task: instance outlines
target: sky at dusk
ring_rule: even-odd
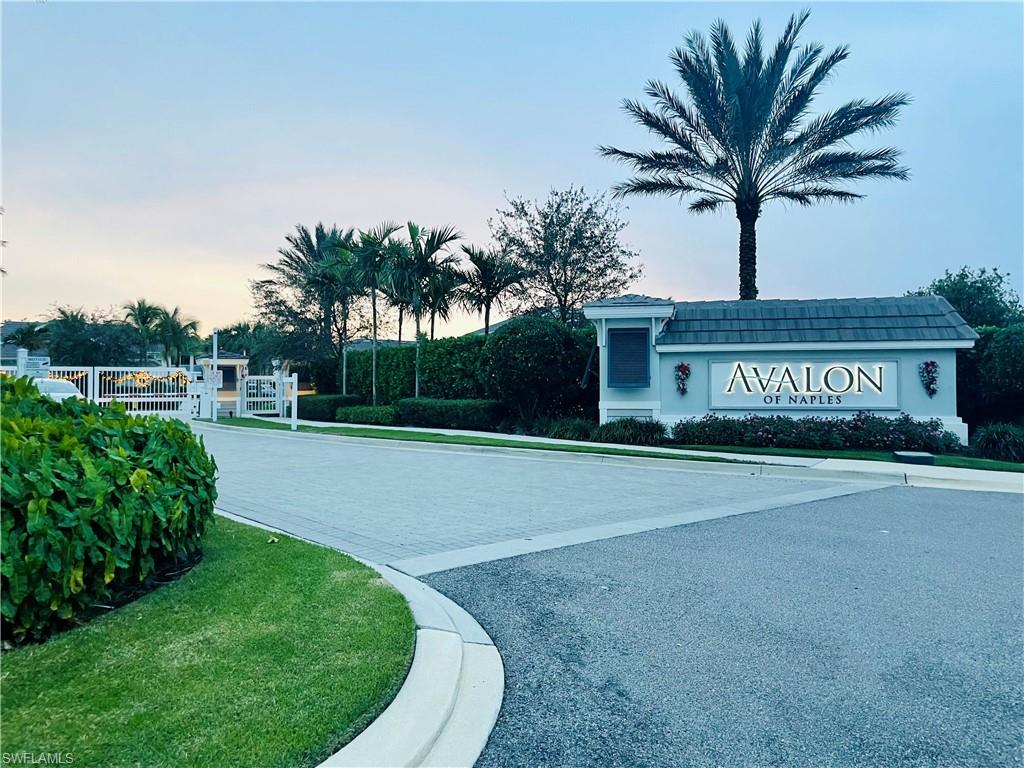
[[[772,43],[790,14],[804,6],[787,4],[354,4],[230,3],[108,4],[4,3],[2,9],[2,145],[5,257],[4,318],[42,318],[54,304],[104,308],[141,297],[180,308],[208,328],[252,316],[248,285],[298,222],[368,228],[385,219],[456,225],[471,243],[487,244],[487,220],[508,196],[544,197],[549,189],[581,184],[593,192],[624,179],[626,170],[596,154],[597,144],[650,149],[655,142],[619,110],[622,97],[640,97],[646,79],[661,78],[682,91],[667,57],[686,33],[724,17],[739,38],[759,16]],[[903,90],[914,98],[897,127],[856,144],[902,147],[912,180],[860,184],[868,199],[851,206],[829,205],[808,209],[769,204],[758,225],[760,297],[900,295],[961,264],[1002,267],[1020,288],[1024,242],[1022,4],[1016,3],[815,4],[803,40],[852,47],[852,54],[821,92],[818,109]],[[690,215],[676,199],[634,199],[627,202],[625,242],[640,252],[646,273],[636,290],[677,299],[736,298],[738,230],[733,214]],[[443,330],[452,334],[480,327],[479,319],[460,315]]]

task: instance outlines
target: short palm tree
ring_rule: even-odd
[[[127,324],[134,328],[141,340],[142,352],[142,358],[145,359],[150,346],[156,335],[158,323],[164,311],[159,305],[153,304],[143,299],[139,299],[124,305],[124,318]]]
[[[311,231],[303,225],[297,225],[296,232],[285,236],[287,246],[279,249],[279,261],[262,265],[274,275],[272,282],[280,287],[294,290],[310,301],[319,305],[317,334],[319,348],[317,354],[322,357],[327,357],[335,353],[334,340],[337,300],[337,251],[339,247],[354,247],[354,229],[342,230],[319,223]]]
[[[191,354],[198,340],[198,321],[184,316],[178,307],[174,307],[171,311],[163,309],[155,325],[155,336],[164,346],[165,361],[169,364],[173,358],[180,365],[183,356]]]
[[[462,249],[467,256],[471,267],[464,272],[464,284],[459,288],[457,299],[462,306],[471,311],[483,314],[485,336],[489,335],[491,308],[500,309],[504,300],[530,273],[499,251],[493,249],[487,250],[470,245],[463,245]]]
[[[377,361],[378,325],[377,294],[386,283],[389,277],[389,265],[401,244],[391,240],[392,235],[400,229],[400,225],[389,222],[385,222],[368,231],[360,231],[358,244],[353,251],[353,274],[358,284],[369,293],[371,304],[372,347],[371,358],[371,380],[372,404],[377,405]]]
[[[3,340],[4,343],[13,345],[18,348],[24,348],[30,353],[45,347],[47,342],[47,326],[44,324],[26,324],[12,331],[5,336]]]
[[[899,92],[871,101],[858,99],[808,120],[808,111],[820,85],[849,54],[845,45],[825,54],[822,45],[812,44],[797,49],[797,39],[809,15],[807,11],[792,17],[770,55],[765,59],[760,22],[753,24],[741,56],[724,22],[714,23],[707,41],[700,33],[692,33],[670,58],[690,97],[684,101],[664,83],[651,80],[644,91],[655,102],[652,108],[632,99],[624,102],[625,111],[664,142],[660,149],[636,152],[601,146],[600,152],[634,167],[637,176],[614,187],[617,195],[694,196],[688,210],[698,214],[733,205],[740,227],[739,260],[740,299],[756,299],[756,224],[764,204],[775,199],[809,206],[824,201],[851,202],[863,196],[846,189],[843,183],[873,178],[908,179],[908,170],[899,164],[900,151],[890,147],[866,150],[853,149],[846,143],[855,135],[891,127],[910,98]]]

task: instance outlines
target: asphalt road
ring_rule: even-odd
[[[478,765],[499,767],[640,766],[1000,766],[1024,764],[1024,651],[1022,647],[1022,501],[1020,496],[894,487],[825,501],[594,542],[434,574],[423,579],[467,608],[493,637],[506,666],[506,699],[496,727]]]

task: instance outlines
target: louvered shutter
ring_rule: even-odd
[[[649,329],[608,329],[608,374],[607,381],[609,387],[648,387],[650,383],[650,352]]]

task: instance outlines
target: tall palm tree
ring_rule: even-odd
[[[725,205],[733,205],[740,227],[739,256],[739,299],[756,299],[756,224],[765,203],[776,199],[809,206],[824,201],[851,202],[863,196],[844,188],[844,182],[873,178],[908,179],[909,171],[898,163],[900,152],[892,147],[856,151],[846,143],[855,135],[891,127],[910,98],[904,93],[890,94],[873,101],[858,99],[808,120],[808,112],[820,85],[850,53],[845,45],[827,53],[816,42],[796,49],[797,39],[810,13],[805,12],[792,16],[769,57],[764,57],[760,21],[752,26],[741,57],[724,21],[714,23],[708,39],[694,32],[669,56],[690,97],[684,101],[663,83],[649,80],[645,92],[654,103],[652,108],[634,100],[624,100],[624,110],[663,142],[663,148],[636,152],[601,146],[601,153],[634,167],[637,176],[614,187],[617,195],[695,196],[688,209],[695,213],[714,211]]]
[[[415,363],[415,396],[419,397],[420,374],[420,346],[421,322],[424,311],[428,310],[427,297],[427,287],[430,276],[436,272],[440,264],[451,258],[447,251],[450,244],[460,239],[462,235],[452,226],[444,226],[437,228],[427,229],[409,221],[406,228],[409,239],[409,259],[407,263],[407,274],[402,278],[408,291],[408,298],[415,323],[415,331],[417,341]]]
[[[29,353],[46,347],[48,337],[46,324],[26,324],[12,331],[5,336],[3,340],[4,343],[11,344],[19,348],[25,348]]]
[[[164,312],[163,308],[144,299],[140,299],[123,305],[124,313],[124,319],[138,334],[141,341],[142,351],[142,360],[146,359],[150,346],[156,335],[158,322]]]
[[[470,245],[463,245],[462,249],[467,256],[471,267],[464,272],[464,284],[459,288],[457,299],[466,309],[484,314],[484,336],[489,335],[490,317],[492,307],[500,309],[505,297],[531,273],[495,249],[486,250]]]
[[[400,229],[400,225],[390,222],[385,222],[368,231],[360,231],[358,244],[353,253],[353,273],[357,282],[369,293],[371,304],[372,346],[371,361],[371,380],[372,404],[377,405],[378,312],[377,307],[377,294],[388,279],[389,262],[392,261],[401,245],[391,239],[392,235]]]
[[[326,276],[330,278],[330,289],[333,293],[338,309],[339,337],[341,348],[342,374],[342,393],[347,395],[347,349],[349,342],[352,311],[355,300],[365,294],[358,271],[355,253],[358,243],[353,229],[337,233],[334,244],[335,252],[335,260],[325,267]]]
[[[171,311],[163,309],[155,325],[155,337],[163,344],[166,364],[170,364],[173,357],[180,366],[183,355],[190,354],[198,339],[198,321],[184,316],[176,305]]]
[[[400,346],[402,341],[404,320],[407,313],[411,313],[413,305],[411,297],[414,292],[414,287],[412,283],[414,272],[412,258],[412,249],[407,243],[396,241],[388,271],[390,279],[382,287],[382,291],[391,306],[397,309],[398,314],[397,333],[397,339]]]

